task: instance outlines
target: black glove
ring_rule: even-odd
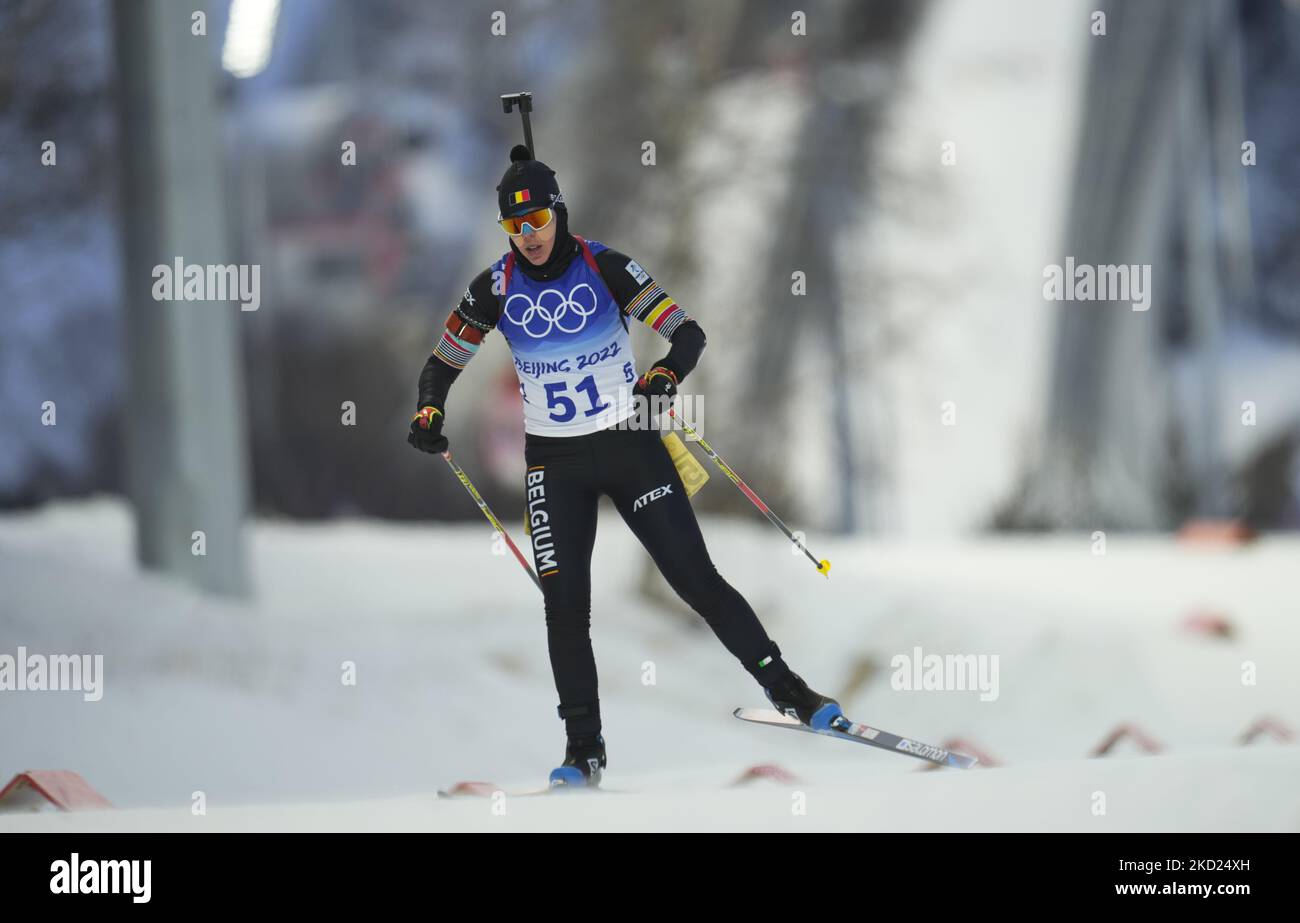
[[[434,406],[425,406],[413,416],[407,441],[411,445],[422,451],[434,454],[439,454],[447,450],[449,444],[447,438],[441,435],[444,419],[442,411]]]
[[[651,407],[661,406],[670,406],[677,393],[678,375],[670,369],[662,365],[656,365],[643,374],[638,380],[633,389],[633,396],[640,395],[646,397]]]

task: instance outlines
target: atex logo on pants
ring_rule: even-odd
[[[633,512],[637,511],[649,503],[671,493],[671,485],[669,484],[654,489],[636,499],[633,506]]]

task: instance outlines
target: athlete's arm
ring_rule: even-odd
[[[457,306],[449,313],[440,336],[420,375],[418,409],[429,406],[442,410],[451,385],[478,350],[485,335],[495,327],[498,319],[498,300],[492,289],[492,272],[490,268],[480,273],[466,290]]]
[[[595,256],[602,276],[625,313],[649,326],[671,343],[668,354],[652,365],[651,369],[663,368],[672,372],[678,382],[684,379],[696,366],[707,344],[704,331],[637,263],[621,252],[607,248]]]
[[[466,290],[459,303],[449,314],[435,348],[426,361],[419,378],[417,411],[412,419],[408,441],[420,450],[437,453],[446,449],[447,441],[441,434],[446,399],[452,384],[477,351],[485,335],[496,326],[498,309],[497,300],[492,288],[492,272],[490,268],[478,275]]]

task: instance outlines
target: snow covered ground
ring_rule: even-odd
[[[0,831],[238,832],[441,831],[507,832],[676,831],[813,832],[1040,831],[1134,832],[1139,831],[1199,832],[1211,829],[1293,832],[1300,823],[1300,812],[1292,793],[1289,811],[1279,811],[1261,792],[1293,790],[1300,759],[1294,747],[1281,755],[1258,750],[1192,755],[1032,764],[985,772],[912,773],[858,782],[753,783],[738,789],[695,783],[672,788],[648,784],[613,793],[447,800],[421,796],[348,802],[227,807],[197,818],[186,808],[11,816],[0,822]],[[1091,810],[1095,790],[1107,794],[1107,814],[1095,816]]]
[[[1300,830],[1300,747],[1267,741],[1238,747],[1234,740],[1261,714],[1300,725],[1300,636],[1294,583],[1300,540],[1271,537],[1243,550],[1191,550],[1163,537],[1110,536],[1105,556],[1094,555],[1088,535],[909,544],[808,537],[812,551],[833,561],[831,579],[822,579],[762,521],[710,520],[704,526],[718,568],[747,595],[795,668],[861,720],[932,743],[965,738],[1006,764],[1003,768],[923,772],[916,761],[863,747],[743,724],[729,716],[734,705],[763,705],[758,688],[694,617],[653,606],[634,595],[644,553],[609,509],[595,556],[593,628],[610,760],[606,785],[623,793],[573,798],[509,799],[504,817],[486,800],[438,801],[434,791],[462,779],[490,780],[511,791],[538,787],[563,752],[538,594],[511,558],[494,556],[487,527],[422,527],[356,522],[316,525],[257,522],[249,531],[258,595],[249,605],[215,601],[135,569],[131,559],[131,521],[124,505],[101,499],[0,518],[0,653],[102,653],[105,664],[104,698],[89,703],[77,692],[0,692],[0,778],[31,767],[76,769],[123,811],[60,816],[0,816],[0,829],[853,829]],[[982,702],[978,691],[904,691],[891,688],[890,659],[920,646],[925,653],[998,655],[997,698]],[[1117,723],[1136,722],[1167,749],[1154,757],[1123,744],[1106,760],[1084,757]],[[1196,611],[1223,613],[1235,632],[1229,639],[1184,631],[1182,619]],[[778,763],[800,781],[727,787],[746,767]],[[206,795],[207,816],[191,815],[191,797]],[[343,683],[344,662],[355,663],[356,685]],[[1106,797],[1106,815],[1093,814],[1097,791]],[[802,792],[808,813],[792,813]]]

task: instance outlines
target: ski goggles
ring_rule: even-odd
[[[554,209],[546,207],[525,214],[513,217],[499,218],[498,222],[505,232],[512,236],[517,236],[525,233],[526,226],[534,232],[546,228],[554,219]]]

